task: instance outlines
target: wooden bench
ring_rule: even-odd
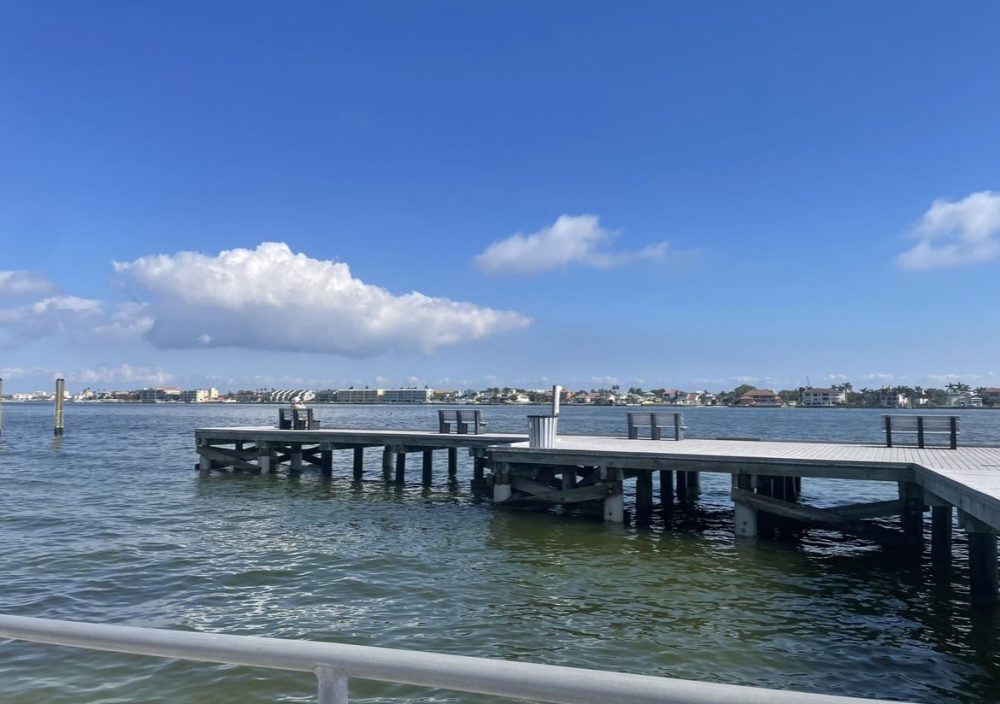
[[[459,434],[479,434],[486,424],[482,419],[481,410],[439,410],[439,433],[448,434],[453,432]]]
[[[279,429],[304,430],[312,430],[320,428],[320,421],[314,419],[313,414],[313,409],[299,409],[283,408],[279,410]]]
[[[663,440],[664,430],[668,430],[673,436],[674,440],[680,441],[684,439],[684,432],[687,428],[683,424],[683,413],[656,413],[628,412],[627,417],[629,439],[638,439],[640,427],[650,427],[650,438],[654,440]]]
[[[926,448],[927,435],[934,435],[947,436],[948,446],[952,449],[957,449],[957,437],[959,433],[959,417],[951,415],[884,415],[883,421],[886,437],[886,443],[889,448],[894,446],[893,438],[894,434],[915,435],[917,448]]]

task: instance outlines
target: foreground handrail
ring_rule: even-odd
[[[347,704],[347,679],[351,677],[561,704],[721,704],[871,704],[874,700],[785,691],[558,666],[355,645],[133,627],[0,615],[0,637],[114,652],[314,673],[319,680],[319,704]]]

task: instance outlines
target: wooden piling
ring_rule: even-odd
[[[451,479],[457,476],[458,458],[458,447],[450,447],[448,450],[448,474]]]
[[[353,450],[353,479],[360,482],[363,478],[364,466],[364,447],[355,447]]]
[[[405,451],[396,453],[395,472],[395,483],[401,485],[405,483],[406,457]]]
[[[203,453],[199,453],[199,470],[206,473],[210,472],[212,468],[212,463],[210,458]]]
[[[622,478],[620,470],[609,468],[601,468],[600,472],[607,483],[610,493],[606,495],[603,501],[603,517],[606,522],[617,523],[624,523],[624,499],[622,491]]]
[[[924,508],[922,487],[911,482],[899,482],[900,498],[905,502],[901,516],[901,527],[908,541],[915,546],[919,546],[923,539],[923,512]]]
[[[273,455],[269,445],[266,443],[262,442],[258,444],[258,465],[262,473],[269,473],[275,470],[272,464]]]
[[[676,492],[678,499],[686,498],[688,493],[687,482],[688,472],[681,470],[677,470],[675,480],[676,478]]]
[[[665,509],[671,506],[673,498],[674,486],[674,478],[672,470],[659,470],[659,483],[661,507]]]
[[[576,471],[575,467],[566,466],[561,468],[561,483],[563,491],[570,490],[576,487]]]
[[[298,443],[289,445],[290,465],[290,473],[301,473],[303,465],[302,445]]]
[[[943,564],[950,562],[952,555],[952,538],[953,514],[952,507],[947,505],[936,505],[931,508],[932,514],[931,551],[932,561]]]
[[[800,493],[801,479],[800,477],[783,477],[784,487],[784,500],[791,502],[797,502]]]
[[[390,447],[387,446],[383,448],[382,463],[383,480],[387,483],[392,482],[392,467],[393,469],[392,451]]]
[[[55,384],[55,405],[54,436],[62,436],[64,433],[64,412],[65,380],[62,378],[57,378]]]
[[[689,492],[697,492],[700,488],[700,473],[696,471],[689,471],[685,473],[686,475],[686,486]]]
[[[652,471],[640,471],[636,478],[636,485],[635,494],[636,500],[636,521],[637,525],[647,525],[651,522],[653,501]]]
[[[493,499],[494,503],[502,503],[509,500],[512,495],[512,491],[511,476],[509,467],[505,462],[494,467],[493,476]],[[473,490],[476,490],[475,479],[473,485]],[[485,490],[484,486],[481,490]]]
[[[332,477],[333,461],[333,452],[329,445],[322,445],[320,450],[321,466],[321,472],[324,477]]]
[[[996,534],[989,532],[969,532],[969,551],[971,600],[974,605],[987,605],[997,603],[1000,599],[998,593],[997,538]]]
[[[757,533],[757,524],[758,512],[756,508],[741,501],[734,501],[734,524],[735,532],[738,537],[755,537]],[[748,474],[734,474],[732,476],[733,487],[749,491],[753,491],[755,483],[755,476]]]
[[[422,484],[426,487],[431,485],[433,480],[433,450],[423,450],[422,475]]]

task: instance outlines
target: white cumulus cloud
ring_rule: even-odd
[[[916,270],[953,267],[990,261],[1000,256],[1000,242],[996,237],[1000,230],[1000,193],[982,190],[957,201],[939,199],[935,201],[921,219],[912,234],[917,240],[916,244],[896,257],[896,265],[903,269]]]
[[[515,312],[503,311],[413,292],[397,295],[353,277],[348,264],[314,259],[300,253],[293,253],[287,244],[270,242],[251,249],[230,249],[213,256],[190,252],[142,257],[131,262],[114,262],[115,271],[145,289],[152,299],[142,314],[152,321],[144,337],[160,348],[227,347],[332,353],[356,357],[373,356],[384,352],[411,349],[429,353],[443,347],[530,325],[531,319]]]
[[[489,274],[531,274],[576,263],[599,268],[608,268],[640,260],[661,260],[667,255],[668,242],[660,242],[635,251],[610,251],[606,249],[618,233],[600,226],[598,217],[594,215],[562,215],[550,226],[530,234],[516,233],[506,239],[494,242],[483,252],[475,257],[474,262],[477,268]]]
[[[38,295],[47,293],[53,290],[52,284],[42,274],[21,270],[6,270],[0,272],[0,296]]]
[[[0,328],[5,334],[0,341],[12,341],[75,332],[99,319],[103,313],[100,301],[73,296],[59,295],[45,298],[28,305],[10,308],[0,309]]]

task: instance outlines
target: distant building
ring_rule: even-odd
[[[832,407],[845,404],[847,400],[846,391],[832,388],[808,388],[801,391],[801,399],[799,405],[807,407]]]
[[[157,387],[158,388],[144,388],[134,392],[134,394],[139,401],[146,403],[161,402],[167,400],[166,389]],[[180,391],[178,388],[178,398]]]
[[[772,390],[762,389],[757,389],[748,392],[743,395],[736,401],[735,405],[739,406],[758,407],[780,407],[784,405],[780,396]]]
[[[384,391],[381,389],[341,389],[336,391],[334,399],[336,403],[377,403],[381,402]]]
[[[293,399],[297,398],[306,403],[313,401],[316,395],[312,390],[306,389],[281,389],[271,391],[266,393],[263,398],[263,402],[274,403],[290,403]]]
[[[187,403],[201,403],[217,401],[219,397],[219,391],[215,388],[203,389],[186,390],[181,393],[180,400]]]
[[[895,388],[885,387],[874,393],[873,402],[876,407],[887,408],[908,408],[911,404],[909,397]]]
[[[419,389],[388,389],[382,390],[382,401],[388,403],[430,403],[433,394],[433,390],[427,388]]]
[[[983,397],[970,392],[965,392],[958,394],[948,394],[947,399],[947,405],[953,407],[983,407]]]
[[[985,388],[982,394],[982,398],[985,405],[1000,405],[1000,388]]]

